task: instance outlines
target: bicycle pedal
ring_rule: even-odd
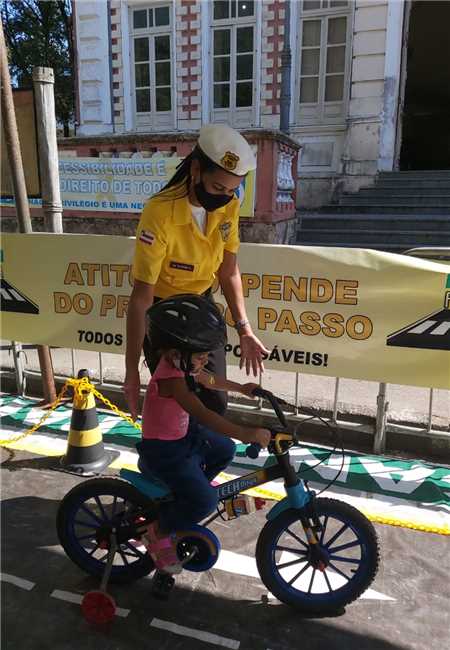
[[[168,600],[171,592],[175,584],[175,580],[171,574],[166,573],[162,571],[157,570],[153,576],[151,592],[154,597],[160,600]]]

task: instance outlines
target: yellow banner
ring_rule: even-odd
[[[334,376],[450,389],[450,269],[445,264],[370,250],[242,244],[239,255],[247,311],[255,332],[272,352],[265,363],[270,368]],[[4,234],[3,238],[1,291],[2,335],[4,339],[124,354],[126,309],[132,285],[131,266],[135,238],[90,235]],[[228,362],[237,364],[240,352],[235,330],[229,328]],[[216,288],[215,299],[224,307],[225,301]]]

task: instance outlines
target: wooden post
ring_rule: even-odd
[[[32,228],[27,193],[17,126],[8,64],[7,53],[2,24],[0,23],[0,62],[1,84],[1,107],[3,126],[7,151],[14,191],[16,209],[19,226],[19,231],[23,233],[32,233]]]
[[[42,206],[44,214],[45,232],[62,233],[62,205],[60,192],[58,155],[54,93],[54,74],[52,68],[36,67],[33,71],[33,81],[38,139],[40,172],[42,192]]]
[[[36,67],[33,71],[33,81],[38,141],[42,204],[44,215],[44,228],[46,232],[62,233],[62,206],[59,179],[59,171],[54,94],[54,74],[52,68]],[[55,400],[56,395],[51,354],[48,346],[38,346],[38,351],[43,385],[44,399],[47,404]]]

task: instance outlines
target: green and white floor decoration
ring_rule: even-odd
[[[342,473],[326,494],[351,503],[375,521],[439,534],[450,535],[450,468],[416,460],[403,460],[346,451]],[[36,433],[10,445],[10,449],[21,450],[44,456],[60,456],[65,454],[72,410],[69,404],[59,407]],[[329,456],[329,450],[324,447],[304,445],[291,451],[291,457],[302,478],[307,479],[314,490],[319,491],[333,479],[341,466],[341,455],[339,451]],[[117,469],[123,467],[136,468],[137,456],[134,446],[140,436],[136,429],[117,416],[98,411],[99,421],[105,445],[120,451],[120,456],[110,467]],[[13,438],[40,420],[43,413],[34,400],[4,394],[0,399],[1,439]],[[243,474],[259,467],[266,467],[276,461],[264,451],[256,460],[247,459],[244,452],[244,445],[239,445],[237,455],[228,472],[221,475],[221,481]],[[248,493],[278,500],[285,495],[281,481],[268,483]]]

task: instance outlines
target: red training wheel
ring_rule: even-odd
[[[84,617],[89,623],[96,624],[104,624],[113,620],[116,612],[116,605],[114,599],[108,594],[102,591],[95,590],[97,591],[91,591],[85,594],[82,601],[81,606]]]

